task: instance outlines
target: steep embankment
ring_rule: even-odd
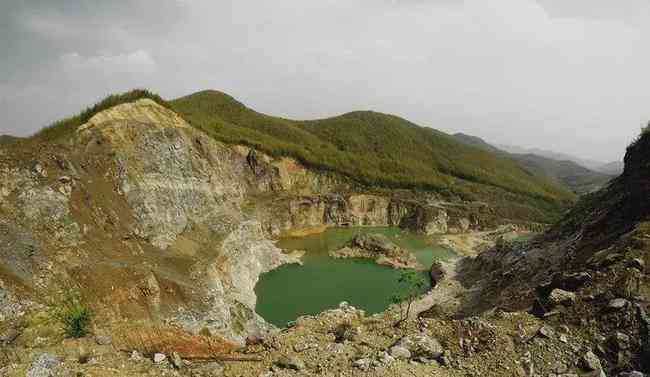
[[[650,188],[650,134],[646,131],[627,149],[624,173],[598,192],[587,195],[549,231],[527,243],[503,243],[477,257],[463,260],[458,267],[459,277],[470,293],[462,299],[461,314],[478,313],[496,307],[508,310],[530,310],[551,324],[569,324],[578,332],[587,338],[609,373],[614,373],[631,368],[650,368],[650,323],[647,316],[650,280],[646,270],[650,259]]]
[[[453,197],[489,203],[501,217],[540,222],[551,222],[574,198],[570,192],[547,178],[527,172],[511,160],[459,143],[451,136],[427,127],[421,127],[399,117],[375,112],[355,112],[331,118],[312,121],[295,121],[257,113],[225,94],[213,91],[204,91],[171,101],[171,105],[194,126],[225,142],[253,146],[272,156],[290,156],[308,167],[333,173],[354,184],[392,189],[422,189]]]
[[[246,336],[264,329],[266,325],[254,312],[256,298],[253,289],[259,275],[291,260],[267,239],[259,222],[243,215],[242,206],[246,194],[255,178],[244,157],[190,126],[179,116],[148,98],[99,111],[59,143],[30,140],[2,148],[0,156],[0,228],[0,277],[5,288],[21,293],[33,301],[47,304],[54,291],[70,285],[79,286],[85,300],[90,303],[107,327],[125,320],[151,323],[168,322],[176,323],[193,332],[203,331],[240,341]]]

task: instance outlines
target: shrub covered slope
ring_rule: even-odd
[[[309,166],[337,173],[369,186],[428,190],[455,195],[471,200],[491,200],[501,190],[517,195],[526,204],[539,209],[540,213],[530,218],[540,220],[555,217],[564,205],[574,200],[574,194],[545,176],[528,172],[512,160],[459,142],[451,136],[428,127],[421,127],[397,116],[368,111],[348,113],[340,116],[320,120],[296,121],[262,114],[250,109],[226,94],[215,91],[202,91],[170,102],[171,106],[194,126],[227,143],[240,143],[252,146],[275,156],[291,156]],[[516,206],[523,203],[512,203]]]

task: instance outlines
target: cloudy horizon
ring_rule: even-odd
[[[55,120],[75,113],[108,94],[144,87],[171,99],[203,89],[223,90],[257,111],[297,119],[322,118],[356,110],[372,110],[399,115],[416,123],[451,133],[460,132],[478,136],[492,143],[541,148],[605,162],[621,159],[626,146],[650,119],[650,98],[645,71],[650,64],[650,26],[645,22],[650,14],[650,2],[637,0],[614,4],[607,0],[399,0],[324,0],[307,2],[303,0],[254,1],[124,0],[109,3],[89,0],[11,0],[0,5],[0,46],[5,53],[0,60],[0,134],[26,136]]]

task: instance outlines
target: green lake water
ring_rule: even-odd
[[[278,242],[277,246],[287,251],[305,250],[304,265],[286,265],[262,275],[256,287],[257,300],[256,311],[267,321],[278,326],[283,327],[300,316],[317,314],[325,310],[337,307],[340,302],[345,301],[372,314],[382,311],[390,304],[390,296],[396,293],[397,283],[400,271],[384,266],[377,265],[371,260],[355,258],[345,259],[337,259],[329,256],[327,251],[339,249],[358,233],[381,233],[400,246],[413,252],[419,261],[427,270],[422,272],[429,283],[428,269],[434,260],[447,259],[455,255],[451,250],[432,244],[427,237],[403,231],[398,228],[365,228],[331,228],[323,233],[300,238],[285,239]]]

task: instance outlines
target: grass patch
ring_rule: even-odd
[[[84,124],[97,113],[117,105],[132,102],[141,99],[146,98],[150,99],[163,106],[169,108],[169,104],[158,95],[147,90],[141,89],[136,89],[125,93],[116,95],[110,95],[94,105],[84,110],[80,113],[76,115],[56,122],[42,129],[32,136],[31,139],[39,141],[53,141],[61,139],[71,134],[80,126]]]

